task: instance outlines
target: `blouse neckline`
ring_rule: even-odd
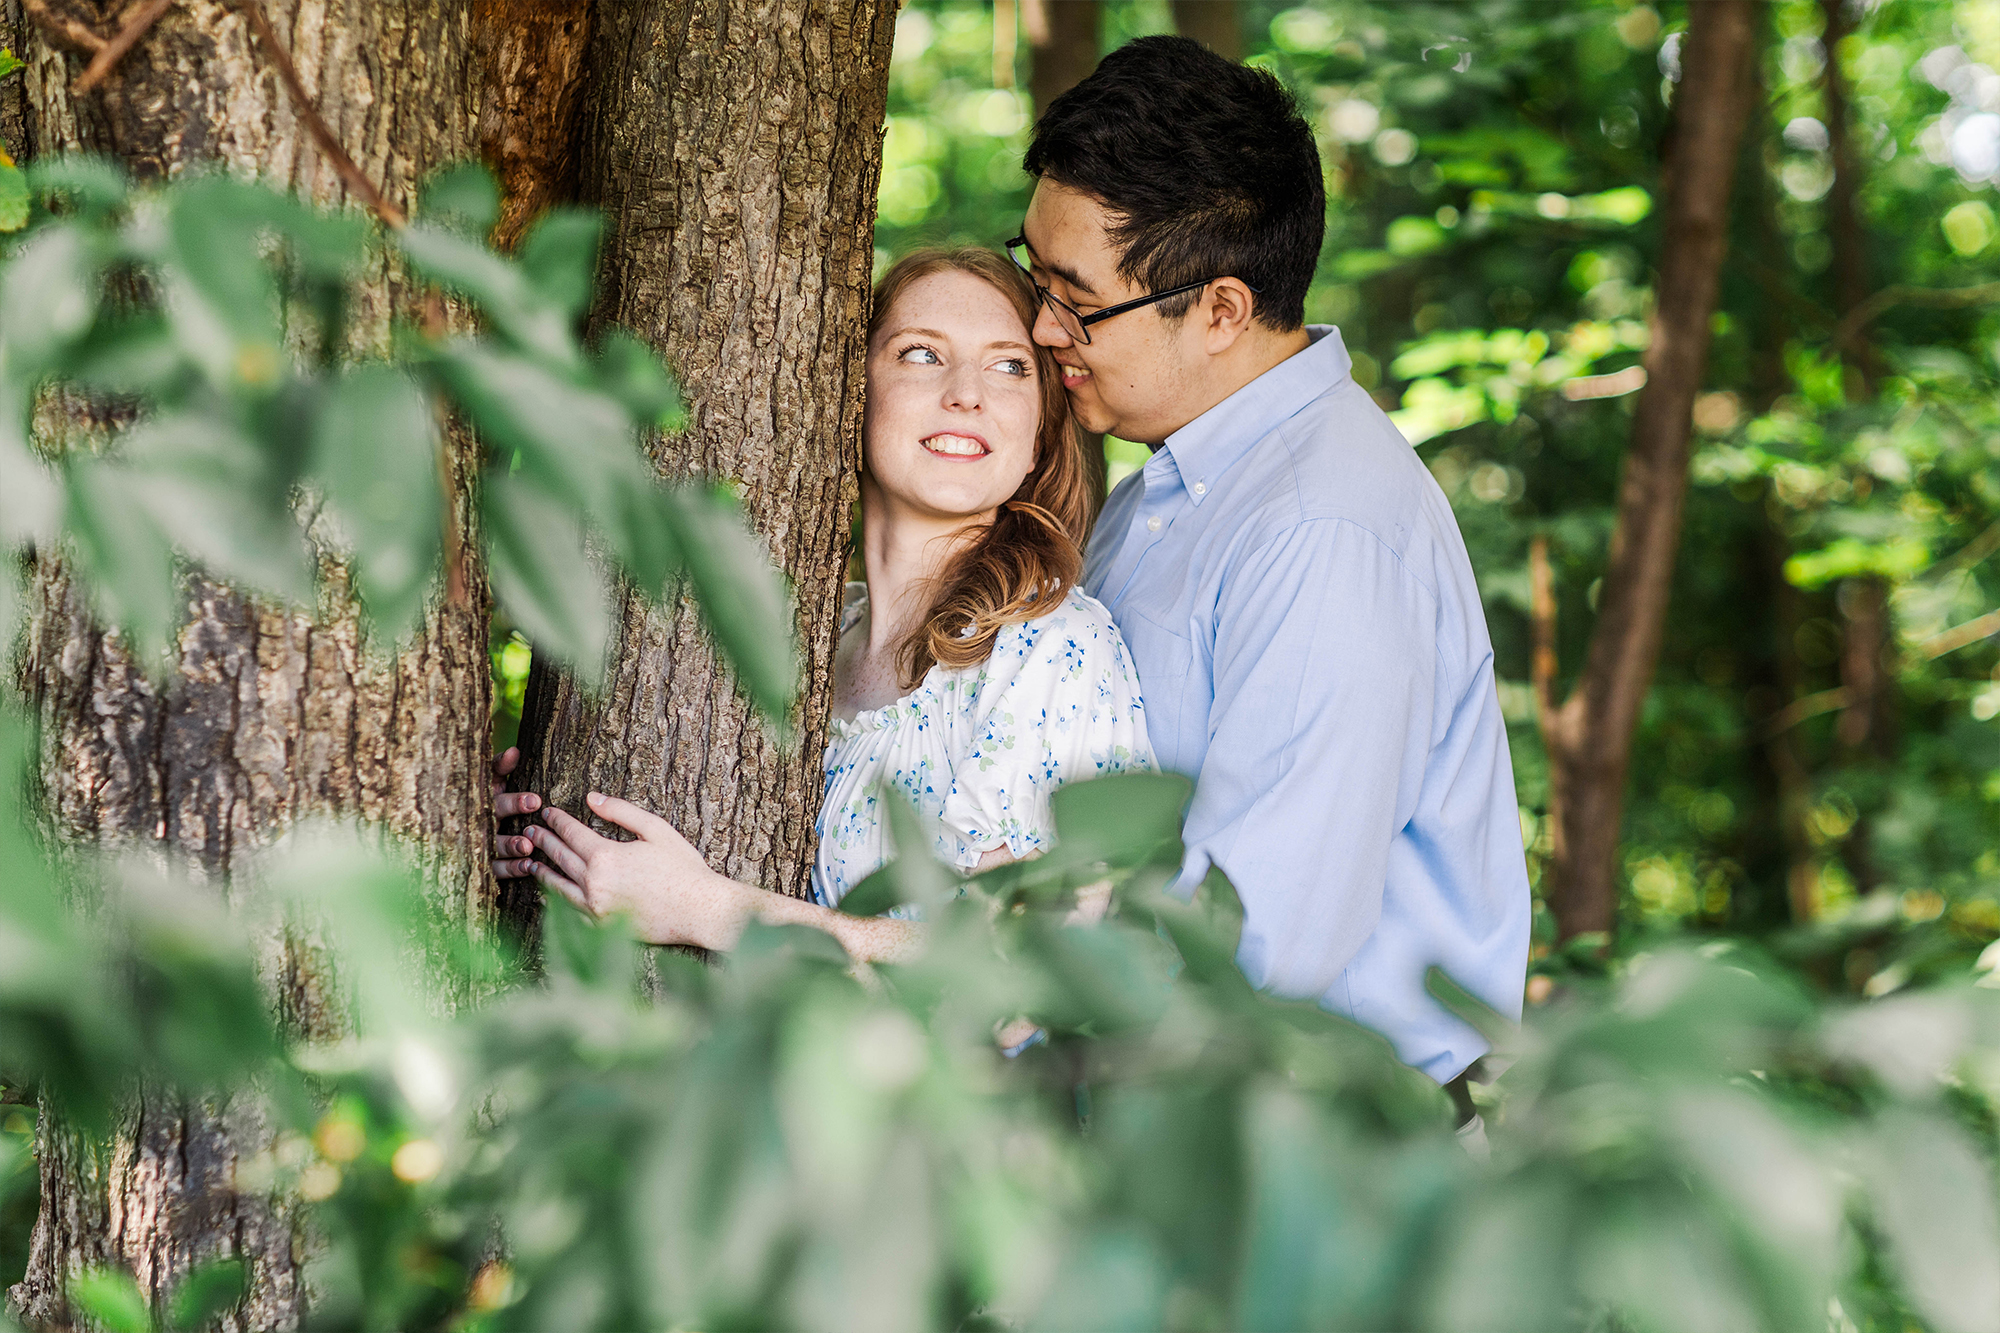
[[[869,732],[887,729],[901,717],[919,711],[914,706],[919,697],[935,693],[933,687],[943,668],[935,663],[914,689],[885,705],[859,711],[851,718],[845,719],[835,716],[830,719],[830,730],[834,739],[844,741]],[[842,637],[857,625],[866,613],[868,606],[867,586],[863,581],[845,584],[840,630]]]

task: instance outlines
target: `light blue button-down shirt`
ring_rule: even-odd
[[[1319,1002],[1387,1036],[1405,1061],[1443,1083],[1487,1049],[1477,1033],[1427,995],[1424,971],[1434,963],[1503,1015],[1520,1016],[1531,910],[1520,824],[1489,639],[1470,561],[1448,503],[1415,452],[1349,373],[1350,359],[1334,328],[1310,326],[1311,344],[1182,428],[1110,495],[1087,552],[1085,589],[1109,607],[1134,656],[1158,762],[1197,781],[1185,828],[1184,886],[1221,867],[1247,908],[1239,961],[1254,985]]]

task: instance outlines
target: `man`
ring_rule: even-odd
[[[1478,589],[1449,505],[1413,450],[1355,381],[1337,329],[1303,324],[1303,306],[1324,232],[1322,169],[1311,132],[1274,77],[1230,63],[1188,39],[1155,36],[1121,47],[1042,116],[1023,164],[1038,183],[1013,253],[1043,290],[1034,338],[1053,349],[1081,424],[1153,447],[1152,460],[1110,495],[1086,556],[1085,589],[1108,605],[1136,659],[1153,743],[1162,766],[1194,777],[1181,885],[1218,866],[1238,888],[1248,912],[1239,961],[1254,984],[1320,1003],[1386,1035],[1405,1061],[1449,1085],[1486,1049],[1476,1032],[1426,994],[1425,970],[1435,964],[1502,1014],[1520,1014],[1531,907],[1508,751]]]

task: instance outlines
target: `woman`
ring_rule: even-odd
[[[717,874],[667,822],[628,802],[591,792],[590,810],[637,835],[637,842],[609,841],[557,809],[524,836],[499,838],[494,869],[503,877],[531,875],[593,915],[627,912],[646,941],[729,949],[751,918],[826,929],[859,961],[896,961],[917,946],[920,926],[906,920],[852,917],[834,910],[843,895],[886,860],[882,786],[898,788],[936,830],[933,852],[965,872],[1038,853],[1052,836],[1048,796],[1063,781],[1153,766],[1132,661],[1107,611],[1076,588],[1090,507],[1080,446],[1053,357],[1031,340],[1037,293],[1017,265],[989,251],[968,248],[909,255],[878,282],[869,329],[862,493],[865,585],[849,585],[835,664],[835,699],[811,903],[763,891]],[[532,793],[497,797],[499,814],[528,813],[541,804]]]

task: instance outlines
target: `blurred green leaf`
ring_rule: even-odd
[[[414,224],[397,233],[396,240],[421,275],[448,290],[476,301],[496,332],[520,351],[531,354],[549,365],[569,369],[579,364],[581,356],[570,334],[570,317],[531,282],[520,266],[453,230]]]
[[[199,1266],[192,1270],[176,1289],[169,1303],[171,1327],[181,1330],[197,1330],[205,1328],[224,1312],[238,1303],[244,1295],[246,1282],[245,1266],[239,1260],[225,1260]]]
[[[789,593],[763,546],[749,530],[733,493],[719,487],[688,487],[666,495],[667,510],[677,522],[682,557],[705,622],[753,704],[780,728],[785,726],[796,695],[799,668],[793,631],[794,615]]]
[[[446,519],[439,477],[442,464],[435,412],[420,387],[394,369],[378,366],[353,369],[332,382],[321,406],[308,469],[325,485],[327,498],[350,542],[364,599],[388,640],[394,642],[416,624],[442,543],[442,525]]]
[[[88,218],[98,219],[124,203],[127,197],[126,178],[121,168],[109,159],[89,155],[54,154],[35,158],[25,169],[32,194],[57,196]]]
[[[421,221],[458,232],[475,239],[483,238],[498,222],[501,210],[501,194],[499,184],[489,169],[479,162],[468,161],[441,168],[426,181],[420,194],[416,215]]]
[[[31,235],[0,271],[0,343],[6,348],[8,377],[31,384],[46,372],[61,348],[86,330],[95,314],[97,298],[96,261],[83,233],[74,226],[46,227]]]
[[[2000,1328],[2000,1199],[1989,1162],[1968,1143],[1962,1131],[1937,1115],[1899,1108],[1881,1115],[1872,1129],[1857,1136],[1854,1146],[1856,1165],[1867,1186],[1874,1221],[1887,1238],[1889,1256],[1913,1305],[1933,1327],[1980,1333]]]
[[[606,333],[596,349],[598,386],[621,402],[637,421],[667,432],[677,432],[685,427],[687,415],[678,382],[651,347],[626,331],[614,328]]]
[[[586,554],[584,531],[575,509],[512,477],[493,477],[486,489],[485,510],[493,583],[500,603],[528,637],[535,651],[569,663],[584,677],[594,680],[602,670],[610,632],[610,615],[602,580]]]
[[[581,316],[588,308],[595,285],[597,249],[603,226],[603,215],[595,209],[552,208],[544,212],[523,237],[515,256],[531,284],[556,308],[573,317]]]
[[[68,1292],[70,1299],[91,1319],[105,1327],[111,1333],[152,1333],[153,1323],[150,1308],[136,1281],[127,1273],[101,1269],[87,1272],[71,1280]]]

